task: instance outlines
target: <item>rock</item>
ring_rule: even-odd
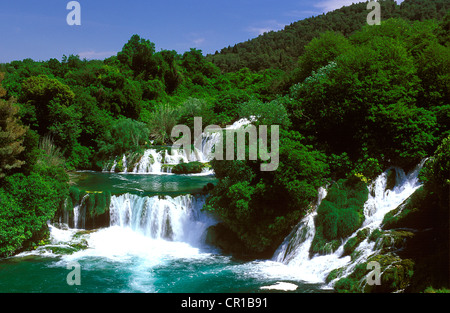
[[[414,233],[410,231],[402,230],[391,230],[389,231],[384,231],[376,241],[375,248],[376,250],[380,250],[382,254],[383,253],[399,250],[404,248],[408,239],[414,238]]]
[[[396,170],[392,168],[387,171],[387,179],[385,191],[388,190],[393,190],[396,185]]]
[[[423,187],[421,187],[414,192],[411,196],[395,209],[385,215],[382,224],[382,229],[407,228],[414,228],[416,229],[423,228],[425,223],[427,224],[430,217],[428,212],[432,210],[432,202],[426,199],[427,194]]]
[[[205,240],[207,244],[212,245],[221,249],[224,254],[230,254],[239,258],[243,258],[244,259],[248,258],[251,254],[238,237],[222,223],[221,223],[208,227]]]
[[[359,244],[366,239],[370,232],[371,231],[367,228],[363,228],[365,229],[360,230],[355,237],[350,238],[344,246],[344,252],[343,256],[350,255],[351,255]]]
[[[402,259],[394,254],[389,253],[382,255],[377,255],[369,259],[369,262],[373,261],[378,262],[381,266],[381,284],[371,286],[367,284],[364,287],[364,292],[369,292],[388,293],[402,291],[406,289],[410,285],[414,272],[414,261],[410,259]]]

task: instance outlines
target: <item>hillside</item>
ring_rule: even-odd
[[[299,56],[303,54],[305,45],[320,34],[326,31],[333,31],[340,32],[347,37],[365,25],[368,12],[366,3],[356,3],[328,13],[298,21],[287,26],[281,31],[266,33],[248,41],[224,48],[213,55],[207,55],[207,60],[213,63],[225,72],[234,72],[246,67],[254,71],[258,71],[271,68],[286,70],[291,70],[295,65]],[[441,20],[450,7],[450,0],[406,0],[399,5],[394,0],[380,0],[381,6],[382,19],[399,18],[414,21],[421,21],[429,19]]]

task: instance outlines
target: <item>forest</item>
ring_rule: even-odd
[[[123,153],[142,151],[154,145],[172,145],[171,129],[177,124],[192,126],[194,117],[203,117],[203,125],[228,125],[241,118],[257,117],[254,125],[280,125],[280,164],[275,172],[260,172],[261,161],[211,161],[217,180],[203,209],[220,217],[222,230],[239,243],[238,251],[247,256],[257,257],[270,255],[301,217],[305,214],[319,187],[336,181],[342,186],[335,199],[345,194],[349,202],[331,201],[319,213],[321,228],[315,242],[316,246],[342,238],[359,228],[362,222],[360,208],[367,195],[361,184],[372,180],[391,165],[410,169],[426,158],[431,158],[421,175],[437,212],[448,215],[450,157],[450,3],[446,1],[404,0],[400,6],[390,0],[382,1],[382,23],[378,26],[365,25],[366,5],[360,3],[291,24],[281,31],[267,33],[251,40],[206,56],[198,48],[181,53],[166,50],[156,51],[154,42],[134,34],[117,54],[104,60],[85,60],[75,54],[45,61],[19,60],[0,65],[0,258],[37,246],[47,233],[47,224],[69,195],[69,173],[78,170],[101,171],[106,162]],[[439,226],[439,231],[449,230],[447,224]]]

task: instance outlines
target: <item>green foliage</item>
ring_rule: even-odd
[[[168,104],[161,104],[156,107],[154,112],[150,116],[149,120],[147,122],[148,127],[150,131],[150,136],[159,143],[168,143],[172,140],[171,133],[172,129],[178,124],[179,116],[179,112],[177,108],[175,108]]]
[[[6,101],[0,99],[0,178],[2,178],[10,171],[21,167],[25,163],[17,157],[24,151],[24,145],[23,147],[24,138],[27,128],[20,124],[17,116],[19,108],[14,103],[13,99]]]
[[[428,187],[433,190],[440,190],[444,191],[449,188],[450,182],[450,135],[448,138],[444,139],[440,145],[435,152],[433,157],[428,161],[424,170],[424,178]]]
[[[222,161],[212,160],[211,164],[219,181],[208,198],[205,209],[218,215],[228,229],[238,236],[244,247],[243,250],[253,253],[271,253],[298,220],[308,209],[309,204],[317,197],[317,189],[323,184],[322,180],[328,173],[324,155],[301,143],[303,139],[300,134],[294,132],[280,131],[280,160],[278,170],[271,172],[261,172],[257,161]],[[283,197],[279,197],[281,193]]]
[[[68,86],[55,79],[50,78],[47,76],[41,75],[28,78],[22,85],[22,94],[19,100],[23,105],[21,111],[23,121],[42,136],[51,133],[56,145],[60,147],[64,147],[64,152],[66,155],[70,154],[71,149],[78,139],[80,132],[79,124],[80,114],[72,104],[74,99],[75,95]]]
[[[283,99],[278,100],[274,100],[270,102],[263,102],[259,100],[254,99],[242,104],[239,110],[239,114],[241,118],[246,118],[251,121],[254,119],[256,124],[265,125],[279,125],[287,129],[291,125],[287,111],[283,103]]]
[[[153,56],[155,52],[155,44],[145,39],[141,38],[135,34],[131,38],[123,47],[122,51],[117,54],[117,58],[120,62],[122,64],[126,66],[133,71],[135,77],[141,75],[148,79],[149,76],[155,73],[157,69],[157,65],[156,61]]]
[[[441,214],[448,214],[448,207],[450,200],[450,135],[448,138],[444,139],[431,158],[426,164],[421,177],[425,180],[425,187],[428,192],[432,192],[436,194],[439,200],[439,206]]]
[[[282,30],[277,32],[271,31],[245,42],[224,48],[216,53],[207,56],[207,60],[211,61],[225,72],[234,72],[244,67],[257,71],[272,68],[282,69],[286,71],[293,69],[297,60],[305,53],[307,44],[313,39],[318,37],[323,33],[329,31],[342,33],[347,38],[366,24],[368,11],[366,2],[362,3],[355,3],[330,12],[301,20],[288,25]],[[423,0],[406,0],[399,4],[392,0],[379,1],[381,6],[382,20],[386,20],[390,18],[400,18],[410,21],[424,21],[430,19],[442,20],[450,8],[448,1],[444,0],[431,1]],[[444,32],[442,43],[447,38]],[[330,54],[335,47],[331,46]],[[329,53],[324,49],[325,55]],[[398,31],[398,36],[403,32]]]
[[[178,164],[172,168],[172,173],[177,174],[190,174],[201,173],[204,167],[204,164],[200,162],[190,162],[188,163],[182,163]]]
[[[0,257],[9,256],[23,249],[27,249],[35,242],[39,241],[45,233],[48,220],[52,219],[56,211],[61,204],[66,195],[67,188],[64,182],[55,179],[55,176],[45,175],[42,173],[33,173],[28,176],[18,174],[7,177],[5,185],[0,190],[0,230]]]
[[[104,159],[110,157],[114,157],[118,155],[122,155],[127,152],[132,152],[139,151],[143,145],[147,143],[149,139],[149,131],[145,124],[128,118],[122,118],[115,121],[98,142],[99,148],[99,155]]]
[[[435,134],[437,127],[436,113],[422,106],[419,91],[423,82],[416,67],[416,57],[408,40],[413,36],[415,27],[402,20],[388,20],[383,22],[380,28],[367,26],[352,36],[353,45],[346,49],[331,62],[315,72],[302,83],[292,86],[291,94],[295,101],[291,101],[289,109],[295,128],[304,134],[316,144],[322,146],[329,155],[341,155],[346,152],[352,162],[373,158],[383,167],[390,163],[408,166],[427,156],[436,144]],[[446,93],[433,93],[438,97],[433,102],[442,101],[447,104]],[[375,163],[368,168],[368,172],[379,172]],[[442,64],[446,58],[442,53],[438,58]],[[430,60],[432,55],[420,55]]]
[[[189,98],[182,104],[182,106],[178,109],[180,113],[180,117],[178,121],[179,124],[186,125],[192,130],[194,129],[194,117],[202,117],[202,125],[211,125],[215,123],[216,118],[213,109],[213,105],[204,100],[205,99]]]
[[[339,33],[329,31],[321,34],[305,46],[305,51],[300,57],[298,67],[294,73],[295,82],[301,82],[308,77],[314,72],[326,65],[335,60],[335,58],[351,49],[351,45],[348,39]]]
[[[329,189],[327,196],[322,202],[317,211],[316,224],[317,225],[316,232],[311,248],[312,254],[321,253],[326,253],[331,251],[324,251],[324,242],[332,242],[337,240],[344,239],[356,231],[362,224],[364,220],[363,210],[364,204],[368,198],[368,188],[364,183],[356,178],[351,178],[346,180],[340,180],[332,185]],[[335,244],[333,250],[339,246]]]

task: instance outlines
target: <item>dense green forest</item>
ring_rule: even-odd
[[[346,37],[361,29],[366,22],[367,12],[367,3],[356,3],[328,13],[298,21],[286,26],[283,31],[271,31],[248,41],[224,48],[218,52],[207,56],[207,60],[212,62],[224,72],[233,72],[245,67],[255,71],[264,70],[270,68],[288,70],[293,70],[299,57],[304,53],[306,44],[323,32],[329,31],[340,32]],[[381,5],[382,19],[399,18],[411,21],[422,21],[430,19],[441,19],[450,8],[450,4],[445,0],[421,1],[423,0],[404,1],[399,5],[393,0],[378,1]]]
[[[360,182],[367,183],[392,164],[409,170],[426,157],[433,157],[424,175],[438,210],[447,214],[450,161],[450,17],[448,1],[405,0],[400,6],[393,1],[382,1],[382,24],[378,26],[365,25],[367,13],[366,4],[357,4],[291,24],[282,31],[269,33],[205,57],[200,50],[192,49],[182,54],[168,50],[156,51],[154,43],[137,35],[133,35],[118,54],[104,60],[83,60],[75,55],[63,56],[61,60],[36,61],[29,59],[0,64],[0,256],[8,256],[37,244],[45,236],[47,222],[64,203],[69,195],[68,172],[75,170],[101,170],[110,159],[126,152],[141,151],[153,144],[166,145],[173,143],[169,132],[177,123],[192,126],[194,116],[203,116],[203,125],[216,124],[224,126],[243,117],[257,116],[256,125],[280,125],[280,165],[275,172],[259,172],[260,161],[211,161],[212,166],[219,181],[209,196],[205,209],[217,215],[222,221],[222,231],[240,243],[238,248],[254,256],[269,256],[307,210],[319,187],[335,181],[344,187],[360,191],[347,191],[349,202],[356,204],[353,211],[342,211],[342,203],[323,208],[320,215],[321,235],[316,240],[337,240],[356,230],[361,224],[359,208],[365,196]]]

